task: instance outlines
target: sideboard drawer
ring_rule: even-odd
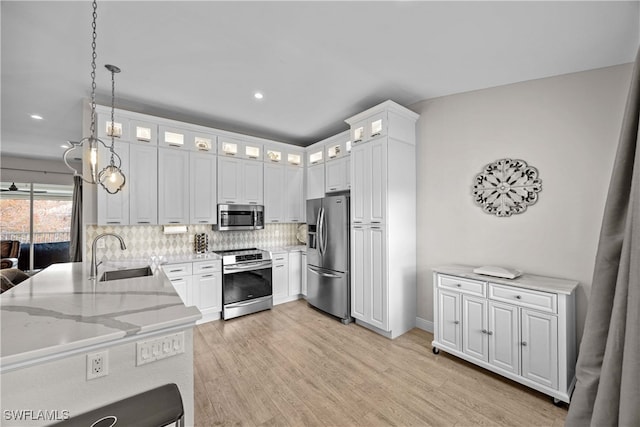
[[[542,311],[553,313],[557,313],[557,294],[514,287],[506,286],[490,283],[489,286],[489,298],[495,300],[509,303]]]
[[[441,288],[457,290],[457,291],[465,293],[485,297],[485,282],[469,279],[462,279],[462,278],[438,275],[438,286]]]

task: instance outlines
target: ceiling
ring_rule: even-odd
[[[629,2],[482,2],[420,2],[406,1],[372,2],[332,2],[102,1],[98,3],[97,44],[97,100],[105,105],[110,103],[110,73],[102,66],[109,62],[123,69],[116,77],[116,105],[122,108],[306,146],[348,128],[343,120],[388,98],[406,106],[425,99],[533,79],[632,62],[638,49],[640,14],[639,1]],[[90,96],[91,1],[1,1],[1,154],[60,159],[64,141],[81,139],[82,101]],[[259,90],[265,98],[258,101],[252,95]],[[34,113],[45,117],[38,122],[29,117]]]

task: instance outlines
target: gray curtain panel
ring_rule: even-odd
[[[640,50],[632,74],[632,80],[603,219],[584,333],[580,348],[576,371],[577,382],[566,421],[566,426],[640,426],[640,150],[638,144],[638,131],[640,107]]]
[[[79,176],[74,176],[74,182],[73,199],[71,220],[69,254],[71,262],[82,262],[82,215],[82,178]]]

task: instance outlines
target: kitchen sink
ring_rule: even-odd
[[[148,266],[144,267],[128,269],[124,269],[109,271],[104,272],[100,279],[101,282],[108,281],[126,279],[139,277],[152,276],[154,271]]]

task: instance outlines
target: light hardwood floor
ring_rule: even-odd
[[[197,327],[194,334],[195,386],[195,420],[197,426],[230,425],[264,426],[271,425],[314,426],[403,426],[450,425],[560,426],[564,424],[567,409],[554,406],[550,398],[442,352],[436,356],[431,351],[432,334],[416,329],[394,340],[389,340],[355,324],[346,325],[309,307],[306,302],[300,300],[276,306],[271,310],[227,321],[210,322]]]

